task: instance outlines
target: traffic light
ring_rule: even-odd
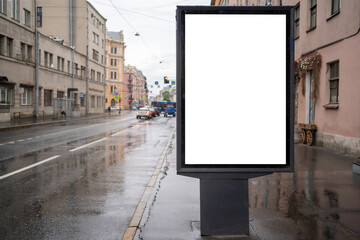
[[[169,81],[167,76],[164,76],[164,84],[169,84]]]

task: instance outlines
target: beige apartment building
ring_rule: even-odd
[[[81,72],[85,77],[85,88],[76,92],[72,97],[77,97],[74,102],[84,101],[84,107],[79,106],[81,113],[103,113],[105,106],[105,59],[106,37],[106,20],[90,3],[85,0],[72,0],[68,1],[48,0],[37,0],[38,24],[38,30],[45,35],[62,42],[63,45],[68,46],[78,53],[83,55],[86,59],[85,63],[81,63],[73,61],[70,63],[75,72]],[[75,87],[74,82],[71,87]],[[74,66],[71,64],[74,62]]]
[[[118,32],[107,32],[106,47],[106,102],[106,107],[112,107],[117,106],[121,108],[121,109],[125,109],[126,101],[126,86],[124,80],[124,55],[125,51],[124,36],[122,31]]]
[[[213,0],[210,5],[236,5],[247,4],[251,6],[277,5],[287,5],[295,7],[294,12],[295,17],[294,22],[295,58],[296,63],[295,70],[295,122],[300,125],[310,124],[316,127],[315,144],[340,152],[360,156],[360,70],[359,66],[360,52],[360,0],[297,0],[275,1],[256,1]]]
[[[32,1],[21,1],[1,0],[0,3],[0,121],[10,121],[10,119],[15,113],[33,114],[34,110],[35,62],[35,32],[34,9]]]
[[[78,31],[73,34],[79,47],[73,46],[66,36],[61,36],[61,30],[70,24],[59,17],[54,26],[48,24],[59,14],[66,15],[63,7],[59,6],[57,1],[46,1],[49,7],[40,5],[41,1],[37,1],[39,6],[35,9],[34,1],[16,0],[0,0],[0,121],[9,121],[13,118],[52,116],[57,117],[58,110],[63,109],[72,116],[89,113],[100,113],[104,112],[105,92],[105,84],[104,79],[105,69],[104,65],[105,59],[105,39],[102,34],[105,30],[105,21],[90,4],[85,1],[76,1],[76,3],[85,3],[86,7],[82,9],[85,15],[78,14],[77,23],[85,22],[92,35],[88,37],[86,30],[82,32]],[[39,53],[36,58],[36,39],[38,39]],[[90,22],[86,20],[87,13],[92,17]],[[58,34],[46,33],[55,29]],[[37,21],[35,21],[35,13],[37,9],[38,15]],[[36,28],[41,31],[36,38]],[[92,55],[86,50],[87,48],[92,50]]]

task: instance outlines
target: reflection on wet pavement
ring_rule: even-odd
[[[297,226],[298,235],[298,239],[360,239],[360,176],[352,173],[352,159],[315,147],[309,147],[301,145],[296,145],[295,150],[295,173],[277,173],[270,175],[249,180],[249,203],[251,208],[270,209],[268,210],[279,211],[289,218],[294,220]]]
[[[37,167],[0,181],[0,209],[1,213],[0,224],[0,239],[120,239],[126,228],[141,196],[163,150],[164,144],[168,141],[169,135],[174,128],[175,120],[171,127],[153,126],[140,123],[137,127],[132,127],[123,133],[78,151],[72,153],[68,151],[71,147],[64,145],[57,146],[56,150],[62,153],[61,157],[49,163]],[[20,161],[31,162],[36,162],[43,159],[43,154],[48,151],[43,150],[29,154]],[[82,140],[84,144],[89,140]]]

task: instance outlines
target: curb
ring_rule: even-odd
[[[27,128],[34,126],[43,125],[47,125],[51,124],[58,123],[68,122],[70,120],[61,120],[57,121],[48,122],[36,123],[32,123],[20,125],[4,127],[0,127],[0,132],[12,130],[16,129]]]
[[[167,144],[163,151],[163,152],[150,179],[144,192],[138,204],[130,222],[122,238],[122,240],[133,240],[135,236],[136,232],[139,227],[143,214],[146,208],[147,203],[152,193],[158,177],[160,173],[163,164],[165,160],[167,151],[170,146],[176,130],[176,128],[175,127],[173,131],[171,134]]]
[[[122,116],[118,114],[103,114],[99,115],[96,115],[91,117],[86,117],[80,118],[82,117],[76,118],[71,118],[67,120],[57,120],[44,122],[36,123],[29,123],[20,125],[8,126],[4,127],[0,127],[0,132],[2,132],[16,129],[27,128],[34,126],[45,125],[68,122],[75,121],[83,119],[94,119],[109,116],[113,117],[120,116]]]

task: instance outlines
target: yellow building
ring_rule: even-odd
[[[124,55],[125,49],[124,40],[124,36],[122,31],[118,32],[107,32],[106,39],[106,107],[113,106],[121,107],[121,109],[124,109],[126,97],[125,95],[124,70]]]

